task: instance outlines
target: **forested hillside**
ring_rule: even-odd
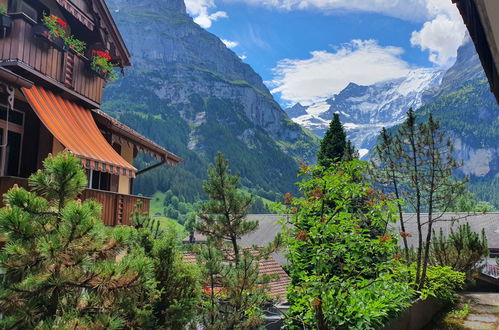
[[[183,158],[184,162],[176,167],[165,166],[138,178],[134,184],[135,193],[151,195],[157,191],[165,192],[170,191],[189,203],[204,197],[201,184],[205,178],[208,165],[219,151],[223,152],[229,160],[233,169],[241,174],[243,186],[249,191],[263,197],[274,200],[286,192],[296,190],[295,182],[299,161],[314,162],[319,139],[290,120],[274,99],[260,77],[219,39],[197,25],[186,13],[182,0],[142,1],[115,0],[108,2],[119,27],[133,56],[133,67],[127,70],[126,75],[106,88],[103,109],[123,122]],[[141,158],[138,167],[146,166],[147,158]]]

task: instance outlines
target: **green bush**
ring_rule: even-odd
[[[433,297],[441,300],[450,302],[455,300],[456,295],[456,291],[460,290],[464,287],[465,281],[465,274],[454,270],[448,266],[437,266],[433,265],[428,267],[427,274],[427,278],[422,289],[419,293],[420,298],[425,299],[429,297]],[[397,271],[398,275],[396,280],[410,282],[415,278],[416,270],[416,264],[413,264],[404,270],[402,269]]]

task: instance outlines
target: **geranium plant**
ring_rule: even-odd
[[[45,15],[42,19],[43,25],[49,29],[49,38],[53,38],[60,37],[64,39],[67,35],[67,30],[66,32],[67,24],[65,21],[58,17],[54,15]]]
[[[91,69],[100,74],[105,76],[106,80],[113,80],[117,79],[116,73],[113,69],[114,66],[111,61],[111,57],[108,53],[103,51],[93,50],[92,52],[92,56]]]
[[[0,15],[2,15],[2,16],[7,14],[7,10],[4,6],[0,6]]]

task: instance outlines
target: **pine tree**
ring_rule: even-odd
[[[431,114],[426,122],[418,124],[415,112],[410,108],[406,119],[397,132],[395,138],[391,138],[386,133],[382,140],[379,160],[383,163],[379,164],[388,170],[388,181],[384,180],[386,185],[391,179],[392,189],[400,191],[399,196],[403,197],[406,203],[416,214],[417,231],[418,242],[416,260],[416,275],[415,282],[418,287],[422,288],[426,279],[426,273],[429,260],[433,226],[452,205],[455,199],[463,189],[465,181],[460,181],[453,178],[453,170],[462,166],[453,157],[453,147],[451,142],[440,129],[440,125]],[[428,219],[423,223],[422,212],[428,212]]]
[[[320,150],[317,155],[318,165],[328,168],[329,167],[336,162],[341,161],[348,161],[355,158],[355,150],[349,140],[347,143],[346,134],[339,118],[339,114],[335,113],[329,128],[321,142]]]
[[[79,160],[67,151],[54,157],[50,156],[44,162],[44,169],[31,176],[29,182],[32,192],[14,186],[4,197],[5,207],[0,210],[0,231],[7,234],[8,242],[4,250],[0,252],[0,266],[6,270],[5,278],[0,284],[0,309],[3,315],[0,327],[20,329],[37,328],[77,328],[108,329],[140,326],[141,316],[147,315],[148,298],[154,296],[155,288],[150,261],[138,250],[122,253],[128,250],[123,230],[112,230],[105,227],[100,220],[101,206],[92,200],[83,202],[74,200],[88,184]]]
[[[256,230],[259,222],[245,220],[253,198],[238,189],[239,176],[232,175],[228,163],[220,152],[216,157],[215,164],[210,166],[208,173],[209,180],[204,183],[204,188],[209,197],[208,201],[201,206],[202,211],[199,215],[200,220],[197,226],[198,231],[206,235],[208,239],[208,246],[201,251],[199,258],[206,280],[204,293],[206,298],[201,309],[201,323],[205,329],[254,329],[263,323],[263,308],[270,300],[266,293],[268,289],[269,277],[260,275],[258,265],[260,260],[267,257],[279,247],[280,237],[266,248],[260,249],[245,249],[241,251],[238,241],[241,237]]]
[[[224,240],[231,242],[236,263],[239,261],[240,252],[237,242],[241,237],[256,230],[258,226],[258,222],[245,220],[247,215],[253,201],[253,196],[244,193],[237,188],[240,181],[239,175],[232,175],[228,163],[222,154],[218,153],[215,159],[215,164],[210,166],[208,173],[208,179],[204,184],[204,188],[210,199],[202,205],[202,210],[199,214],[200,221],[197,225],[198,231],[212,238],[216,241],[220,242]]]

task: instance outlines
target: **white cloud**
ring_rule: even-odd
[[[245,55],[240,55],[239,58],[244,61],[246,58],[247,60],[247,56]]]
[[[414,46],[419,46],[424,51],[429,50],[429,60],[434,63],[441,66],[447,66],[452,64],[452,60],[456,57],[458,47],[462,45],[465,39],[466,29],[458,12],[454,5],[449,1],[433,0],[428,0],[427,5],[428,11],[434,15],[433,19],[424,23],[423,27],[418,31],[412,32],[411,43]]]
[[[210,13],[210,10],[216,8],[215,1],[213,0],[185,0],[186,7],[189,14],[190,14],[194,17],[194,21],[203,28],[207,28],[211,27],[213,21],[217,21],[219,19],[228,17],[227,13],[223,11],[217,11],[213,13]]]
[[[463,43],[465,32],[465,27],[457,10],[450,0],[216,0],[228,3],[235,2],[242,2],[248,4],[273,8],[281,10],[318,10],[330,14],[354,11],[377,13],[415,22],[424,23],[421,29],[412,33],[411,40],[412,45],[420,47],[422,51],[428,51],[430,61],[438,65],[448,66],[455,57],[459,46]]]
[[[309,59],[285,59],[280,61],[277,66],[273,69],[275,76],[271,83],[274,88],[272,92],[281,94],[281,98],[291,104],[299,102],[304,105],[308,105],[312,103],[321,101],[341,91],[351,82],[363,85],[368,85],[382,81],[401,77],[407,74],[410,69],[408,64],[400,58],[404,49],[389,46],[385,47],[381,46],[374,40],[354,40],[333,52],[323,51],[313,51]]]
[[[233,41],[225,39],[221,39],[221,41],[225,44],[227,48],[234,48],[238,46],[239,44],[239,42],[235,41]]]

